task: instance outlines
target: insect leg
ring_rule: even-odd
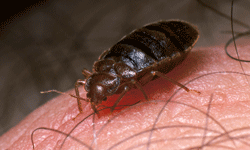
[[[151,79],[155,76],[161,77],[164,78],[164,79],[169,81],[177,85],[187,91],[187,92],[192,91],[196,92],[196,93],[200,94],[200,92],[195,90],[191,90],[182,84],[168,77],[164,74],[158,71],[151,71],[150,75],[145,77],[148,77],[144,79],[142,79],[144,82],[149,79]],[[151,74],[151,78],[149,77]]]
[[[88,70],[84,68],[82,71],[82,73],[85,77],[85,78],[89,77],[92,73]]]
[[[75,92],[77,97],[77,101],[78,105],[79,113],[82,113],[83,112],[82,107],[81,100],[80,102],[81,99],[80,98],[78,86],[81,85],[85,85],[86,81],[81,79],[78,79],[75,84]]]
[[[145,92],[141,86],[138,82],[139,81],[133,80],[126,82],[121,85],[121,86],[125,85],[123,92],[121,93],[119,97],[116,101],[114,105],[113,105],[111,109],[111,113],[113,112],[115,108],[121,100],[126,93],[127,92],[131,89],[129,86],[129,84],[135,85],[143,94],[146,100],[149,100]]]
[[[96,114],[99,115],[99,113],[96,107],[96,108],[94,103],[91,103],[91,107],[93,111],[95,112]],[[100,117],[98,116],[98,117]]]
[[[166,80],[168,80],[173,83],[177,85],[182,88],[188,92],[190,91],[187,87],[180,83],[168,77],[164,74],[158,71],[153,71],[150,73],[154,76],[158,76],[164,78]]]
[[[147,101],[149,100],[145,92],[142,87],[137,81],[133,80],[131,81],[133,85],[134,83],[138,89],[142,92],[144,96]]]
[[[149,100],[148,97],[142,87],[140,83],[139,85],[139,82],[133,79],[131,79],[131,81],[126,82],[121,85],[122,86],[131,84],[136,86],[143,94],[146,100]]]
[[[123,91],[120,95],[119,97],[111,108],[110,113],[111,115],[112,113],[113,112],[115,108],[121,100],[123,97],[130,89],[128,86],[125,86]]]

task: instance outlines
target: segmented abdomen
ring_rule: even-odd
[[[135,30],[123,38],[116,44],[112,47],[110,49],[105,55],[103,55],[101,59],[113,59],[117,62],[123,62],[138,72],[142,71],[145,68],[151,65],[156,62],[160,62],[162,60],[167,58],[171,60],[172,57],[176,55],[176,53],[187,53],[188,48],[193,45],[198,38],[198,32],[196,28],[185,22],[179,21],[161,21],[156,23],[150,24],[143,27]]]

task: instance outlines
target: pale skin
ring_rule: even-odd
[[[150,102],[145,101],[142,93],[138,90],[133,90],[126,95],[121,102],[123,104],[133,104],[138,98],[143,101],[131,107],[124,108],[120,111],[116,111],[110,116],[107,112],[103,114],[100,111],[100,118],[96,116],[95,123],[96,141],[91,145],[93,138],[93,115],[84,121],[70,134],[94,149],[107,149],[111,148],[116,149],[152,149],[199,149],[203,145],[203,149],[250,149],[249,137],[250,129],[250,85],[245,76],[234,73],[218,73],[202,77],[186,85],[189,89],[201,91],[200,95],[195,92],[187,92],[182,89],[177,93],[165,107],[164,106],[169,98],[180,88],[162,79],[155,80],[147,84],[144,88],[150,99]],[[16,126],[0,137],[0,147],[3,149],[32,149],[31,136],[32,131],[40,127],[44,127],[59,130],[67,134],[80,121],[93,112],[89,104],[83,108],[83,114],[80,114],[74,121],[73,119],[78,113],[77,103],[76,99],[67,95],[60,95],[37,109]],[[242,72],[239,62],[231,59],[224,53],[224,46],[216,46],[218,47],[198,48],[194,48],[184,62],[178,66],[167,76],[183,84],[199,76],[214,72],[230,71],[237,72]],[[65,136],[56,132],[45,130],[37,130],[34,134],[35,149],[59,149]],[[68,138],[61,149],[88,149],[84,145]],[[250,66],[246,63],[242,63],[246,74],[250,74]],[[243,57],[246,59],[250,57],[250,52],[245,50]],[[80,93],[81,97],[85,98],[85,91],[80,87]],[[238,46],[239,50],[250,48],[250,46],[242,46]],[[111,122],[106,125],[99,134],[99,131],[110,118]],[[115,96],[108,99],[108,101],[113,101],[118,97]],[[156,131],[150,132],[155,124]],[[67,93],[75,94],[73,89]],[[83,105],[88,104],[83,101]],[[207,117],[206,113],[212,117]],[[117,118],[112,118],[117,114]]]

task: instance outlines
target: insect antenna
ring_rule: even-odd
[[[70,94],[63,92],[53,89],[52,90],[44,91],[40,91],[41,94],[50,93],[54,92],[55,93],[61,94],[68,95],[72,97],[77,98],[84,101],[89,102],[89,100],[87,99],[85,99],[81,97],[71,94]]]

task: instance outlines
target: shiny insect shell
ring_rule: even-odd
[[[143,27],[135,30],[125,36],[116,44],[108,50],[105,51],[93,65],[93,73],[85,69],[82,72],[86,79],[84,80],[79,79],[75,84],[75,88],[79,111],[82,113],[81,99],[91,103],[91,107],[95,113],[98,113],[96,106],[104,101],[106,101],[108,96],[115,94],[121,94],[114,104],[111,108],[111,112],[112,112],[125,94],[132,88],[138,88],[143,94],[148,101],[148,98],[141,86],[145,84],[157,77],[161,77],[174,83],[188,91],[190,90],[183,85],[167,77],[165,74],[170,71],[176,66],[182,62],[195,44],[197,42],[199,35],[198,29],[193,25],[187,22],[178,20],[171,20],[169,21],[161,21],[143,26]],[[87,99],[80,98],[78,86],[83,84],[87,93]]]

